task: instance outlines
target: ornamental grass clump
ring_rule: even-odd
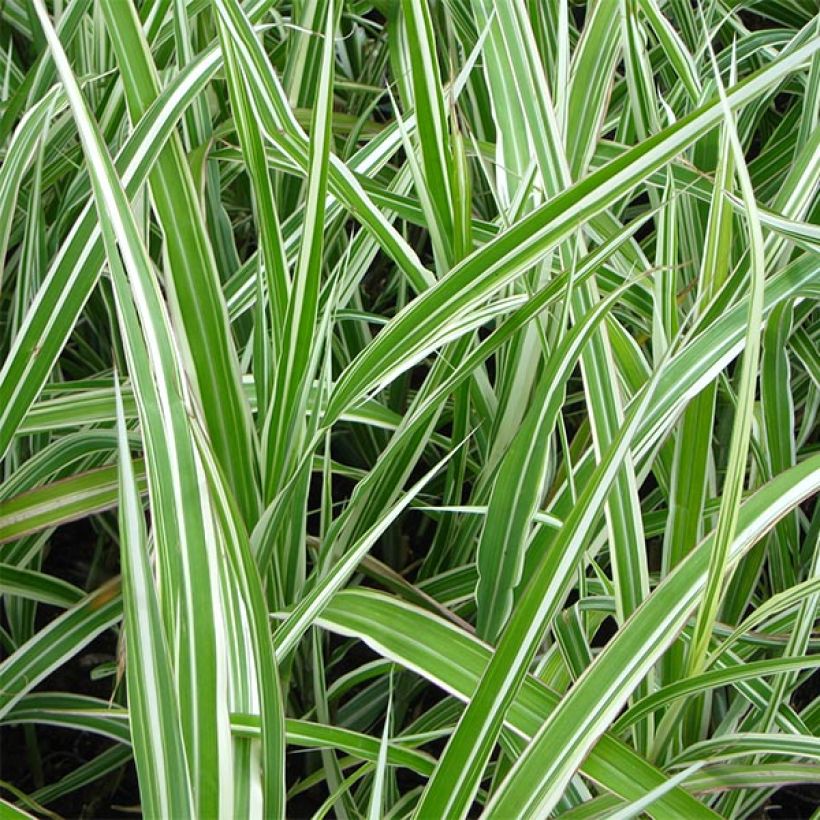
[[[159,818],[696,818],[809,817],[817,804],[820,710],[818,695],[820,321],[820,20],[814,0],[572,0],[213,0],[5,0],[0,3],[0,580],[0,815],[14,817],[142,815]]]

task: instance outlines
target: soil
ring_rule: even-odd
[[[27,727],[2,725],[0,729],[0,780],[12,784],[26,794],[32,794],[41,786],[54,783],[112,747],[112,742],[91,733],[40,726]],[[92,783],[50,802],[46,808],[51,814],[33,812],[37,817],[90,818],[132,818],[140,816],[138,784],[133,763],[129,763]],[[88,522],[79,522],[61,528],[54,536],[44,570],[85,588],[96,586],[112,571],[96,548],[97,534]],[[116,659],[116,632],[110,629],[40,684],[38,690],[65,691],[108,699],[112,698],[112,677],[93,679],[91,670]],[[819,786],[784,787],[773,795],[766,807],[755,817],[782,820],[810,818],[820,805]],[[315,787],[289,802],[290,818],[308,818],[321,806],[328,794],[323,787]],[[795,707],[804,706],[820,694],[820,674],[815,674],[795,692]],[[288,785],[293,786],[303,776],[312,753],[289,754]],[[39,606],[38,628],[57,614],[53,608]],[[362,662],[361,653],[356,651],[346,657],[340,667],[348,663],[352,668]],[[0,621],[7,628],[4,611]]]

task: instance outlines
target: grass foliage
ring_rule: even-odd
[[[0,721],[5,753],[1,816],[106,815],[128,801],[148,817],[529,818],[746,818],[820,778],[818,659],[820,330],[820,20],[814,0],[281,0],[1,0],[0,5],[0,586]],[[54,765],[53,730],[95,741],[67,767]]]

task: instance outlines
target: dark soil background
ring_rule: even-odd
[[[31,795],[41,786],[53,784],[113,746],[111,741],[90,733],[42,726],[29,727],[2,725],[0,729],[0,778]],[[134,766],[130,763],[85,787],[70,793],[45,806],[51,814],[36,815],[41,817],[90,818],[134,818],[139,816],[139,794]],[[45,567],[48,572],[85,588],[91,575],[96,586],[111,570],[98,560],[97,533],[87,521],[63,526],[55,533]],[[116,659],[116,632],[110,629],[42,683],[38,690],[65,691],[89,695],[108,700],[112,697],[113,677],[92,679],[93,668]],[[814,786],[786,787],[774,794],[765,809],[755,817],[782,820],[802,820],[810,817],[820,806],[820,787]],[[321,805],[327,795],[325,788],[319,787],[297,796],[289,805],[291,818],[309,818]],[[297,784],[314,762],[310,751],[289,755],[288,786]],[[820,673],[816,673],[798,689],[793,700],[795,707],[801,708],[820,694]],[[37,623],[45,624],[57,613],[53,608],[40,606]],[[363,661],[355,652],[345,658],[351,669]],[[6,799],[14,799],[5,789],[2,793]],[[0,618],[5,625],[5,613]]]

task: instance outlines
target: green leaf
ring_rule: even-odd
[[[184,817],[193,816],[194,803],[188,765],[185,757],[182,732],[169,651],[166,644],[152,572],[150,567],[143,509],[131,460],[120,395],[115,381],[118,408],[120,505],[119,523],[122,561],[122,589],[127,660],[126,665],[130,727],[139,782],[142,809],[149,816],[162,817],[169,816]]]

